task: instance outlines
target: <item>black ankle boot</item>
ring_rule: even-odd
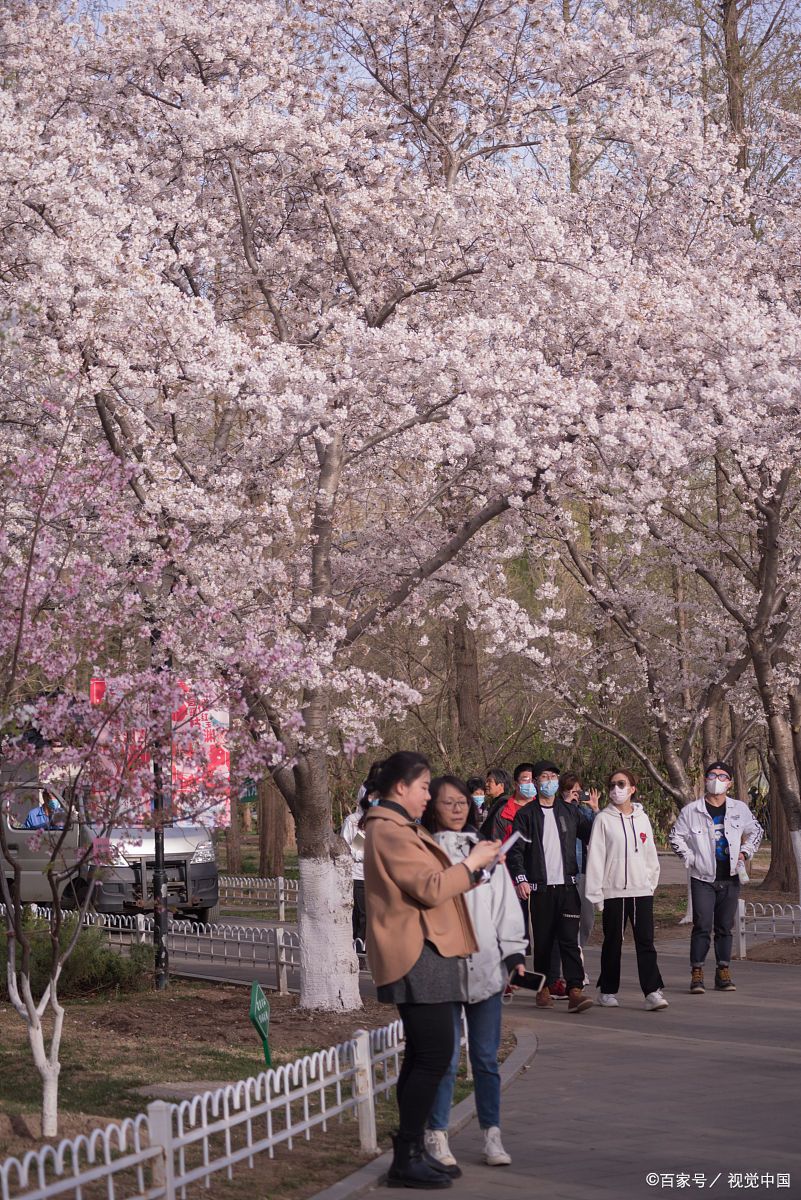
[[[423,1161],[436,1170],[452,1179],[460,1178],[462,1175],[462,1171],[458,1164],[447,1166],[441,1162],[428,1152],[425,1146],[425,1136],[420,1138],[420,1148]]]
[[[386,1178],[386,1185],[392,1187],[405,1187],[421,1189],[438,1189],[452,1187],[452,1181],[450,1177],[426,1162],[423,1156],[422,1137],[411,1137],[399,1133],[392,1136],[394,1152],[393,1161]]]

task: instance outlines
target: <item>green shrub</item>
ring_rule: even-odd
[[[117,993],[143,991],[151,984],[153,966],[153,950],[147,946],[132,946],[126,956],[108,947],[105,933],[100,929],[91,927],[82,931],[60,975],[58,993],[61,999],[113,992]],[[25,916],[25,929],[31,940],[31,983],[34,997],[39,998],[48,983],[51,958],[51,943],[48,923],[42,919]],[[60,932],[60,945],[65,948],[74,931],[74,918],[68,916]],[[0,930],[0,956],[5,962],[7,939],[6,930]],[[7,982],[4,974],[0,983],[0,998],[8,999]]]

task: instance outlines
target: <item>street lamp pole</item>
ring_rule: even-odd
[[[169,982],[169,958],[167,946],[168,920],[167,889],[164,850],[164,805],[163,772],[161,761],[161,744],[155,746],[154,765],[153,816],[155,840],[155,859],[153,877],[154,917],[155,977],[155,990],[165,990]]]
[[[165,807],[164,802],[163,737],[154,738],[152,759],[153,763],[153,796],[152,817],[154,829],[155,855],[153,878],[155,973],[155,990],[165,990],[169,982],[169,956],[167,947],[168,921],[167,887],[164,848],[164,829]],[[157,656],[157,650],[161,635],[160,629],[153,627],[150,634],[151,650],[151,663]],[[157,695],[156,704],[161,700]]]

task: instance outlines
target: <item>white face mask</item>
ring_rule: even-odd
[[[715,777],[707,776],[705,782],[706,792],[711,795],[720,795],[726,792],[729,785],[729,781]]]
[[[616,805],[622,806],[629,800],[630,794],[630,786],[626,785],[622,788],[615,785],[611,785],[609,791],[609,797],[612,803]]]

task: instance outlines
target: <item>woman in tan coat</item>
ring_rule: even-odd
[[[444,1167],[428,1156],[423,1146],[425,1126],[441,1079],[449,1067],[454,1043],[452,1004],[466,999],[464,959],[479,948],[462,895],[480,882],[480,871],[494,859],[499,843],[479,842],[461,863],[454,864],[419,822],[429,800],[430,766],[423,755],[399,751],[382,764],[375,784],[381,800],[365,817],[365,882],[367,917],[367,955],[380,1001],[396,1004],[405,1028],[405,1052],[397,1086],[399,1121],[394,1160],[386,1181],[391,1185],[435,1188],[448,1187],[459,1168]]]

